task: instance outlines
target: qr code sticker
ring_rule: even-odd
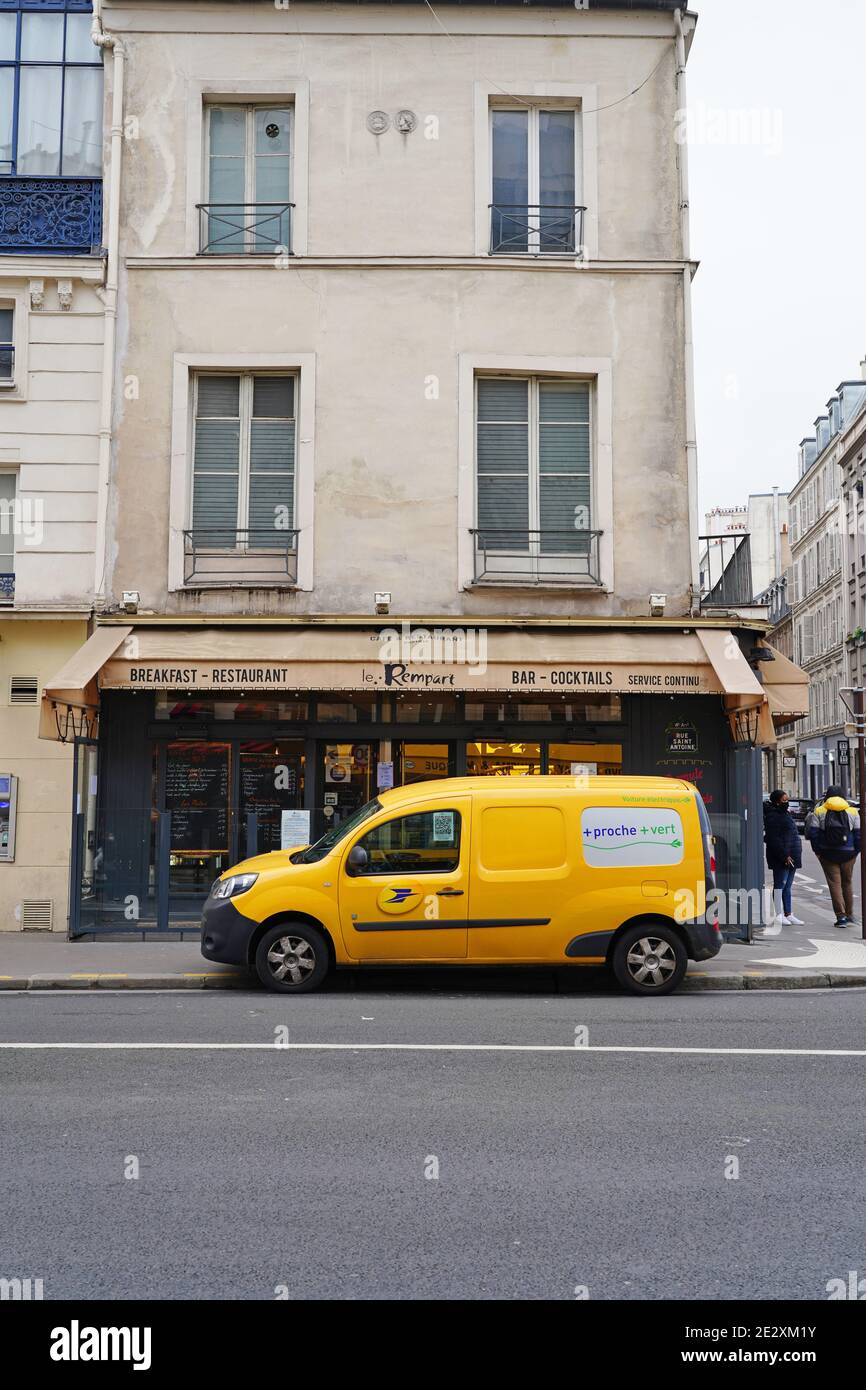
[[[452,842],[454,837],[454,813],[450,811],[433,812],[433,840],[437,842]]]

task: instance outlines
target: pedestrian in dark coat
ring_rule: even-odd
[[[788,796],[783,790],[773,790],[764,811],[764,826],[767,864],[773,874],[776,923],[780,925],[803,925],[802,921],[792,914],[792,888],[797,869],[802,866],[802,849],[800,835],[788,808]]]

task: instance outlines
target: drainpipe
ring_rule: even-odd
[[[683,265],[684,335],[684,367],[686,410],[686,445],[690,546],[693,596],[700,596],[699,560],[697,542],[699,531],[698,492],[698,478],[692,313],[691,266],[688,163],[688,149],[687,138],[678,146],[679,199]],[[676,41],[676,86],[677,110],[685,112],[687,104],[686,81],[686,53],[681,8],[674,10]],[[692,613],[699,611],[699,605],[693,597]]]
[[[108,192],[105,207],[106,222],[104,236],[107,253],[104,288],[99,292],[104,304],[104,338],[101,385],[101,404],[99,433],[94,588],[94,606],[105,600],[103,593],[107,560],[107,530],[112,434],[119,261],[119,217],[123,129],[124,49],[119,40],[104,31],[102,24],[102,0],[93,0],[92,41],[100,50],[110,50],[112,54],[112,91],[111,138]]]
[[[779,488],[773,485],[773,515],[774,537],[774,577],[777,579],[781,577],[781,532]]]

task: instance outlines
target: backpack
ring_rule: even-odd
[[[827,811],[824,822],[823,835],[824,844],[829,848],[841,848],[847,844],[850,831],[850,824],[847,812],[832,809]]]

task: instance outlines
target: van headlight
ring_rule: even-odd
[[[225,880],[217,881],[212,890],[212,897],[216,899],[227,899],[238,895],[249,890],[257,880],[259,874],[253,873],[244,874],[231,876]]]

